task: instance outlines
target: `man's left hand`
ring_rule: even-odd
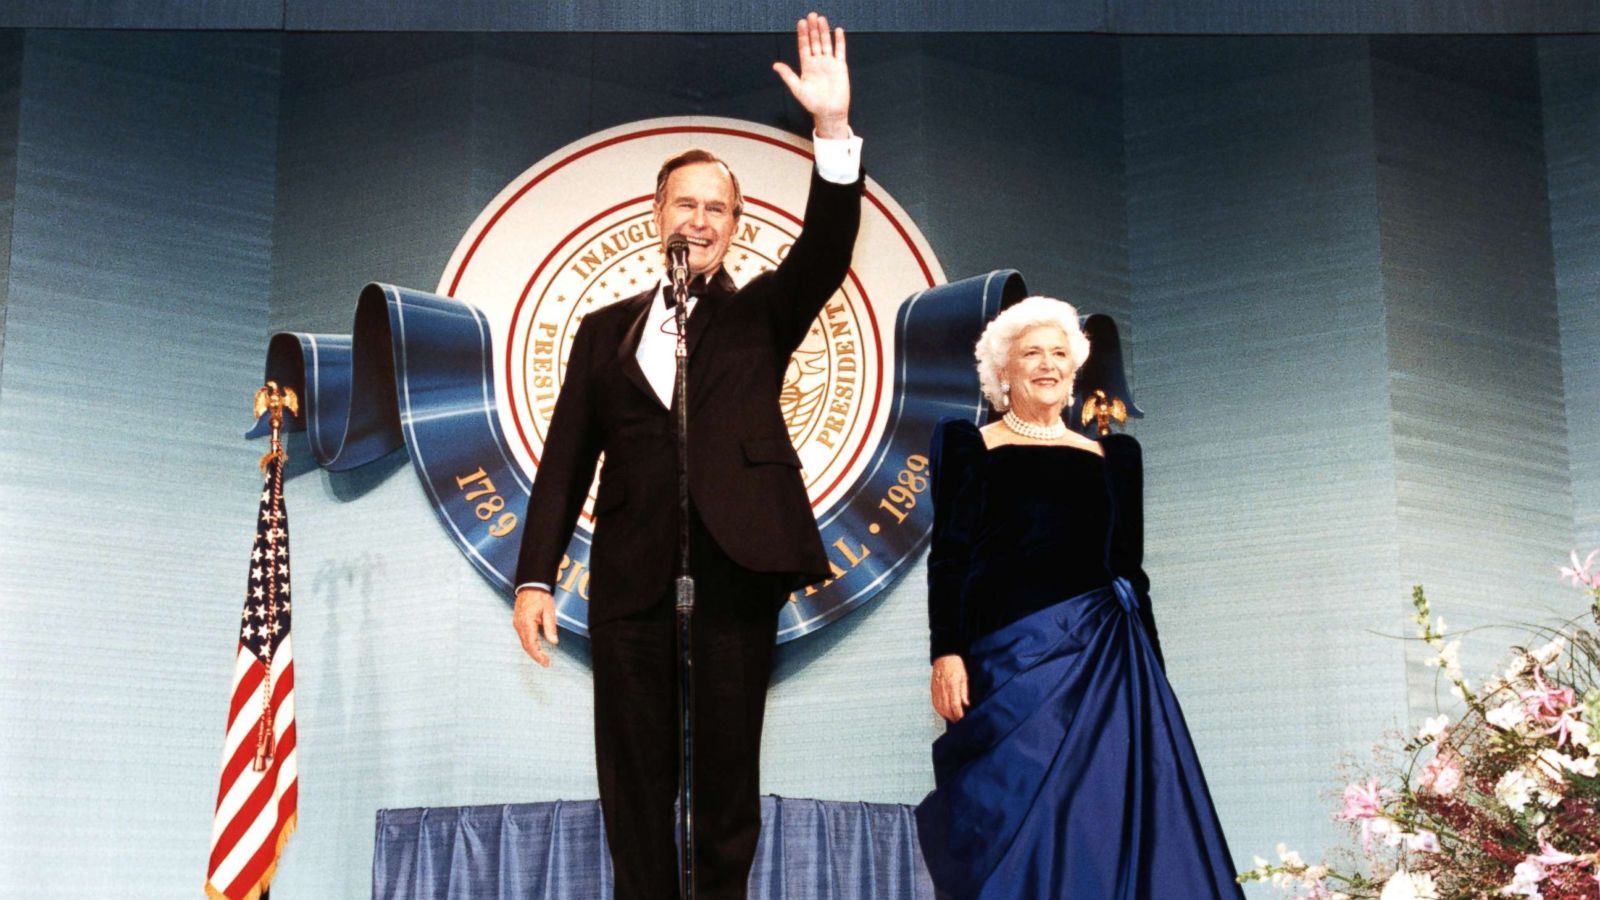
[[[814,12],[798,22],[796,30],[800,68],[799,74],[782,62],[774,62],[773,67],[799,103],[812,115],[817,136],[826,139],[844,139],[852,136],[848,121],[850,90],[844,32],[841,27],[830,31],[826,18]]]

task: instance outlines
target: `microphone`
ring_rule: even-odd
[[[689,278],[688,258],[690,245],[687,237],[680,233],[674,233],[668,237],[665,245],[673,291],[675,301],[681,302],[686,297]]]

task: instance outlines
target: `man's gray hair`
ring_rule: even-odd
[[[672,173],[688,165],[707,163],[720,166],[731,182],[733,197],[732,217],[736,219],[742,215],[744,200],[741,187],[738,180],[727,163],[709,151],[701,148],[694,148],[680,153],[666,160],[658,171],[655,188],[655,205],[660,208],[665,202],[667,181]]]
[[[1012,346],[1019,336],[1033,328],[1047,325],[1057,327],[1066,335],[1072,368],[1067,378],[1069,390],[1077,371],[1088,357],[1090,344],[1081,329],[1077,311],[1072,305],[1060,300],[1043,296],[1031,296],[1017,302],[1000,313],[988,324],[976,343],[975,354],[981,391],[992,406],[1002,412],[1009,409],[1010,402],[1007,393],[1001,389],[1002,373],[1008,362]]]

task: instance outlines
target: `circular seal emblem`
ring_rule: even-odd
[[[492,333],[499,428],[522,473],[535,477],[573,339],[582,317],[600,307],[655,288],[664,276],[660,240],[651,217],[655,173],[662,161],[690,147],[704,147],[725,160],[740,179],[746,205],[723,264],[738,285],[778,265],[801,230],[812,162],[810,143],[776,129],[740,120],[696,117],[646,120],[603,131],[563,148],[537,163],[502,190],[463,235],[435,290],[479,308]],[[815,513],[824,523],[872,461],[893,407],[896,309],[905,298],[945,280],[935,256],[906,213],[874,181],[867,179],[860,232],[849,273],[789,362],[779,400]],[[858,595],[830,606],[824,589],[793,597],[780,625],[780,639],[802,635],[860,602]],[[559,618],[571,628],[585,629],[587,577],[571,550],[557,586]],[[574,547],[586,544],[592,520],[587,506],[578,524]],[[849,571],[851,555],[841,554],[835,570]]]

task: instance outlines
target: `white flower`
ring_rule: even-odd
[[[1563,778],[1563,773],[1574,760],[1557,750],[1547,748],[1539,752],[1535,758],[1535,764],[1539,773],[1550,780],[1559,781]]]
[[[1254,855],[1253,858],[1254,867],[1258,870],[1266,870],[1269,866],[1269,861],[1258,855]]]
[[[1509,731],[1514,730],[1526,720],[1525,709],[1520,701],[1512,701],[1488,711],[1485,716],[1488,723],[1500,729]]]
[[[1575,718],[1569,717],[1567,728],[1569,740],[1577,747],[1592,748],[1590,727],[1589,723]]]
[[[1307,866],[1298,852],[1288,849],[1285,843],[1279,842],[1275,848],[1282,864],[1285,866],[1297,869],[1303,869]]]
[[[1426,665],[1439,667],[1443,668],[1453,664],[1458,664],[1459,648],[1459,640],[1453,640],[1443,646],[1436,655],[1428,657],[1424,661]]]
[[[1438,894],[1430,874],[1413,874],[1404,869],[1399,869],[1387,880],[1380,895],[1380,900],[1438,900]]]
[[[1440,847],[1436,833],[1423,829],[1414,834],[1410,834],[1405,837],[1405,843],[1408,850],[1425,853],[1435,853],[1440,851]]]
[[[1449,723],[1449,717],[1443,714],[1426,719],[1418,734],[1419,740],[1431,741],[1442,735]]]
[[[1539,862],[1529,859],[1518,864],[1515,868],[1512,882],[1501,888],[1500,893],[1504,895],[1523,896],[1536,900],[1542,900],[1543,895],[1537,885],[1547,876]]]
[[[1531,799],[1531,793],[1535,786],[1534,780],[1521,768],[1509,771],[1498,780],[1495,789],[1495,795],[1502,803],[1515,812],[1523,811]]]
[[[1566,642],[1564,637],[1558,636],[1547,644],[1531,652],[1530,655],[1539,665],[1548,667],[1556,659],[1560,657],[1564,650]]]
[[[1566,778],[1564,772],[1573,771],[1574,766],[1588,767],[1557,750],[1547,748],[1539,752],[1533,761],[1531,774],[1536,778],[1535,787],[1535,797],[1540,804],[1553,809],[1562,800]]]
[[[1541,772],[1554,782],[1564,781],[1564,772],[1572,772],[1592,778],[1597,776],[1597,761],[1591,757],[1576,759],[1557,750],[1547,748],[1539,753],[1537,759]]]
[[[1459,653],[1460,643],[1458,639],[1449,642],[1440,650],[1438,654],[1425,660],[1425,664],[1442,668],[1451,680],[1461,680],[1462,672],[1459,662]]]

